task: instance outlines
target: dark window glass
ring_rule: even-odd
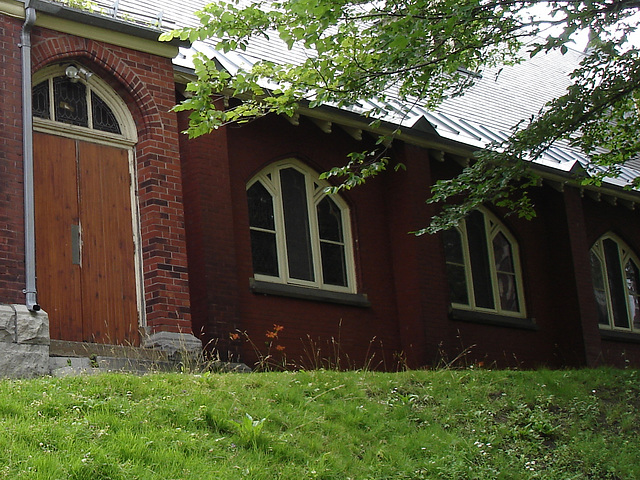
[[[513,273],[515,272],[514,267],[511,245],[503,233],[499,232],[493,239],[493,247],[496,270],[499,272],[506,272]]]
[[[519,308],[517,292],[515,275],[502,273],[498,273],[497,276],[499,299],[502,310],[514,312],[518,312]]]
[[[626,306],[626,290],[623,281],[619,251],[617,243],[610,239],[606,239],[602,242],[605,255],[605,260],[607,272],[609,290],[611,297],[611,302],[614,320],[614,325],[618,327],[629,328],[629,321]]]
[[[120,127],[112,111],[101,98],[91,91],[92,113],[93,128],[102,131],[119,134],[121,133]]]
[[[88,119],[86,97],[86,86],[79,82],[73,82],[66,77],[59,77],[54,79],[55,119],[58,121],[74,125],[88,127]]]
[[[513,245],[502,231],[497,223],[480,211],[473,211],[463,222],[464,229],[455,228],[442,233],[450,295],[452,303],[502,312],[520,313],[522,309],[518,289],[518,279]]]
[[[305,177],[302,173],[292,168],[287,168],[280,171],[280,176],[285,229],[289,274],[291,278],[310,281],[314,281],[314,276],[308,213]]]
[[[273,209],[273,201],[272,197],[266,189],[260,182],[256,182],[247,192],[251,236],[252,256],[254,273],[259,274],[279,277],[278,261]]]
[[[50,109],[49,86],[49,81],[44,81],[32,88],[32,110],[35,117],[46,119],[50,119]]]
[[[326,240],[338,242],[343,242],[342,221],[340,209],[337,206],[329,197],[326,197],[318,203],[317,210],[319,234],[321,240]]]
[[[494,309],[494,303],[486,233],[484,215],[478,211],[474,211],[469,216],[466,221],[467,234],[468,238],[470,255],[470,260],[473,283],[475,303],[477,307]]]
[[[275,233],[256,230],[251,230],[251,241],[253,265],[254,274],[259,274],[277,277],[279,274],[277,257],[276,238]]]
[[[443,236],[442,236],[444,244],[445,255],[447,262],[449,262],[464,265],[464,259],[462,241],[460,232],[456,229],[443,231]]]
[[[260,182],[256,182],[247,190],[249,217],[250,226],[263,229],[275,230],[274,218],[273,199],[269,192]]]
[[[317,205],[317,213],[319,234],[321,246],[321,256],[323,276],[324,283],[332,285],[343,286],[347,285],[343,230],[342,229],[342,215],[340,210],[333,200],[328,197],[324,197]]]
[[[517,312],[519,308],[515,271],[512,252],[511,245],[503,233],[499,232],[495,236],[493,240],[493,246],[495,265],[497,275],[498,287],[498,292],[502,310]]]
[[[335,201],[329,197],[322,196],[316,205],[310,208],[310,203],[312,198],[311,185],[320,188],[311,175],[303,173],[292,167],[282,167],[276,169],[255,183],[247,190],[248,208],[254,263],[254,273],[280,277],[284,281],[300,280],[328,286],[347,287],[349,283],[348,275],[343,212]],[[266,186],[271,186],[275,191],[271,194]],[[284,227],[281,233],[280,224]]]
[[[598,313],[598,320],[601,325],[609,325],[609,319],[604,275],[602,265],[602,263],[596,253],[592,251],[590,254],[591,267],[591,271],[593,283],[594,293],[597,305]]]
[[[321,254],[323,274],[323,279],[325,284],[340,286],[346,286],[347,284],[344,246],[340,244],[321,242]]]
[[[625,266],[625,272],[628,296],[629,314],[631,318],[631,322],[635,330],[636,329],[640,329],[640,293],[639,289],[640,285],[639,276],[639,271],[637,265],[630,259]]]
[[[456,229],[444,231],[442,235],[444,245],[446,264],[446,269],[451,302],[455,303],[468,305],[469,303],[465,270],[462,239],[460,232]]]
[[[464,267],[447,263],[447,269],[446,269],[449,285],[449,290],[452,303],[468,305],[469,301]]]

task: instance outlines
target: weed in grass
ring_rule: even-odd
[[[281,325],[273,324],[273,328],[265,332],[264,348],[259,347],[251,338],[247,332],[238,331],[230,333],[230,339],[234,341],[242,339],[251,346],[257,359],[253,370],[260,372],[271,371],[280,371],[285,370],[290,367],[288,364],[284,346],[279,343],[279,334],[285,328]]]
[[[261,434],[266,418],[258,419],[260,420],[254,419],[250,414],[246,413],[242,420],[231,423],[233,426],[240,440],[246,447],[257,448],[262,442]]]
[[[229,339],[234,343],[243,342],[249,345],[256,360],[252,367],[255,372],[308,370],[330,370],[341,371],[350,370],[371,371],[379,369],[386,371],[402,371],[407,369],[407,358],[402,354],[394,354],[394,364],[387,364],[386,359],[375,353],[384,351],[382,343],[377,340],[375,336],[370,340],[362,359],[355,359],[345,352],[341,344],[341,338],[342,320],[338,326],[338,335],[327,338],[314,338],[309,335],[300,340],[302,344],[302,353],[298,359],[288,355],[286,348],[281,341],[280,335],[285,329],[283,325],[275,324],[264,333],[264,338],[253,339],[246,331],[237,330],[229,333]]]

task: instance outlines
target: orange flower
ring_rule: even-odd
[[[269,331],[266,332],[266,337],[271,339],[275,339],[278,338],[278,333],[284,329],[283,325],[273,324],[273,330]]]
[[[285,346],[281,345],[276,345],[276,350],[281,352],[285,350]]]
[[[237,333],[231,333],[230,332],[229,337],[232,341],[238,340],[240,337],[241,336]]]

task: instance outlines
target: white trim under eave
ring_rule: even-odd
[[[0,0],[0,14],[4,14],[14,18],[25,19],[24,3],[12,0]]]
[[[135,50],[167,58],[174,58],[178,53],[178,46],[169,43],[145,38],[96,26],[87,27],[87,25],[38,11],[37,19],[35,25],[41,27],[85,38]],[[24,19],[24,3],[14,0],[0,0],[0,14],[4,14],[14,18]]]
[[[46,14],[40,13],[36,22],[36,26],[47,28],[76,36],[132,49],[138,51],[168,58],[174,58],[178,53],[178,47],[164,42],[149,40],[110,30],[98,27],[94,27],[88,28],[84,25],[72,21],[51,16]]]

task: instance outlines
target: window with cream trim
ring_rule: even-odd
[[[319,179],[318,174],[297,160],[290,159],[272,164],[264,169],[247,184],[247,194],[254,277],[258,280],[344,292],[356,292],[349,210],[345,202],[337,195],[326,195],[324,189],[330,185]]]
[[[525,311],[518,248],[516,241],[506,228],[494,216],[484,209],[480,209],[473,212],[456,227],[442,233],[451,301],[454,308],[518,317],[525,317]]]
[[[640,271],[638,258],[623,241],[611,234],[607,234],[596,241],[590,251],[590,259],[593,285],[598,311],[599,328],[640,333]]]

